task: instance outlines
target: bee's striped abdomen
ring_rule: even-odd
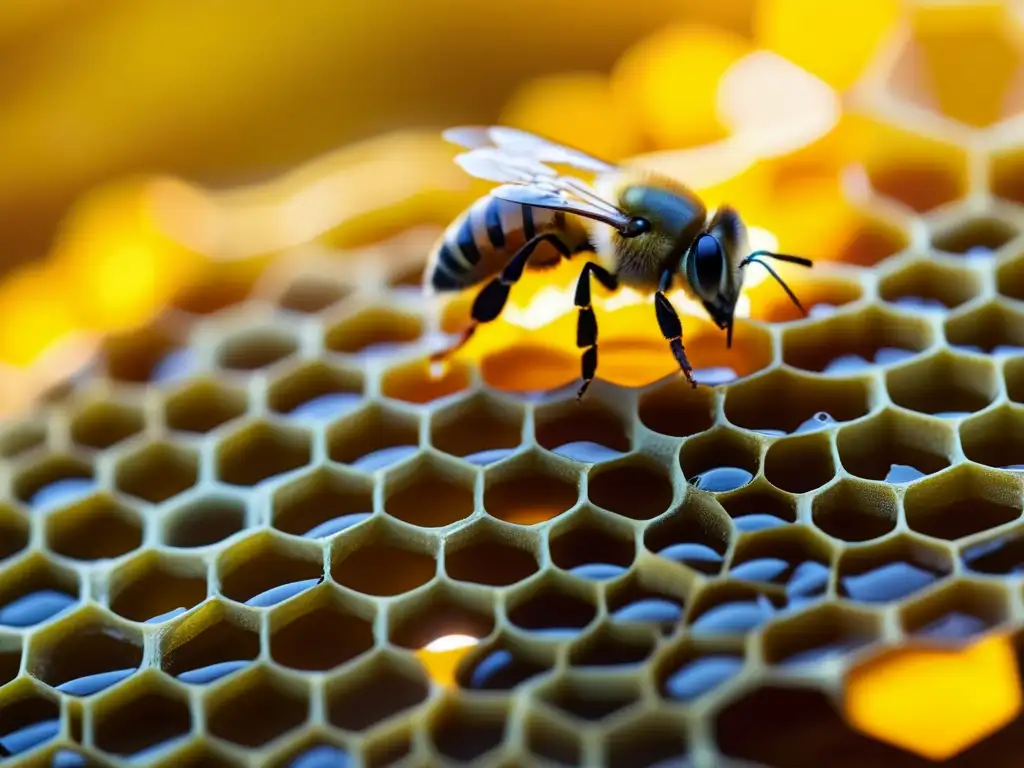
[[[454,291],[470,287],[497,274],[520,247],[539,233],[558,231],[572,251],[586,242],[586,234],[581,227],[572,227],[563,213],[549,209],[526,206],[485,195],[452,222],[436,247],[428,266],[426,277],[427,288],[434,291]],[[530,261],[536,266],[551,258],[550,253],[543,249],[538,249],[536,258]]]

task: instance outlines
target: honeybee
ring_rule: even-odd
[[[425,274],[426,293],[461,291],[487,281],[474,300],[471,312],[472,322],[455,345],[432,356],[442,360],[466,344],[478,327],[499,317],[512,289],[527,268],[541,269],[583,252],[595,252],[596,261],[585,261],[576,284],[574,304],[578,309],[576,344],[582,350],[580,400],[596,375],[598,360],[598,328],[591,300],[591,277],[612,291],[626,285],[653,296],[658,326],[688,382],[697,387],[682,339],[682,323],[665,293],[677,285],[704,306],[715,325],[726,332],[726,344],[731,347],[735,307],[742,288],[746,266],[763,265],[801,311],[805,311],[793,291],[764,259],[769,258],[811,267],[809,259],[765,251],[750,251],[746,227],[733,207],[721,206],[710,217],[702,200],[684,184],[666,176],[615,165],[530,133],[510,127],[468,127],[451,128],[443,133],[445,139],[470,151],[458,155],[454,161],[472,176],[501,184],[467,208],[449,225],[431,253]],[[595,175],[592,186],[576,176],[556,171],[553,165]],[[551,249],[536,251],[541,243],[550,243]]]

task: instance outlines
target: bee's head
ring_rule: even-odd
[[[731,342],[731,332],[735,308],[742,285],[742,270],[732,269],[725,248],[720,240],[713,234],[706,233],[698,236],[691,246],[685,258],[685,269],[687,281],[703,304],[715,324],[721,329],[729,331],[729,339]]]

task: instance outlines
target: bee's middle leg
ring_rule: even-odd
[[[659,327],[665,339],[669,341],[671,351],[688,381],[696,389],[697,383],[692,374],[692,367],[686,354],[682,339],[682,325],[677,312],[664,293],[671,284],[672,275],[671,271],[666,271],[661,278],[658,290],[655,294],[655,308]]]
[[[596,374],[597,364],[597,339],[598,331],[596,317],[591,302],[591,275],[595,276],[607,290],[615,290],[618,286],[618,277],[594,262],[587,262],[580,274],[576,287],[574,303],[578,309],[577,332],[577,347],[584,350],[581,359],[581,373],[583,381],[577,395],[577,401],[581,400]]]
[[[537,246],[546,241],[551,243],[563,257],[570,257],[571,251],[555,233],[545,233],[534,237],[521,246],[509,260],[498,276],[490,280],[475,298],[471,310],[471,323],[454,346],[432,355],[433,361],[448,357],[466,344],[474,334],[479,325],[494,321],[502,312],[509,296],[511,288],[522,277],[527,263]]]

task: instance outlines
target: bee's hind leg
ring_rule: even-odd
[[[526,265],[537,246],[544,241],[550,242],[563,257],[568,257],[572,252],[555,233],[544,233],[531,239],[521,246],[506,264],[499,275],[489,281],[476,297],[471,308],[471,324],[462,334],[458,342],[453,346],[431,355],[431,361],[444,360],[464,346],[472,337],[479,325],[494,321],[502,312],[509,296],[511,287],[516,284],[524,272]]]
[[[655,294],[655,308],[659,327],[665,339],[669,341],[670,348],[684,375],[693,388],[697,388],[697,383],[692,374],[692,367],[686,354],[682,339],[682,325],[677,312],[664,293],[671,284],[672,274],[669,270],[663,273],[659,285],[659,289]]]
[[[576,287],[574,303],[578,309],[577,332],[577,347],[584,350],[581,359],[581,373],[583,381],[577,395],[577,401],[581,400],[596,374],[597,364],[597,339],[598,331],[596,317],[591,302],[591,275],[595,276],[607,290],[615,290],[618,286],[618,277],[594,262],[586,262],[580,274]]]

